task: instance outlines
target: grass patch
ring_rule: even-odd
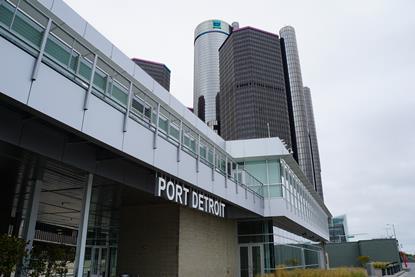
[[[278,269],[273,273],[263,275],[260,277],[367,277],[366,269],[358,268],[338,268],[334,269],[325,270],[321,269],[296,269],[292,270]]]

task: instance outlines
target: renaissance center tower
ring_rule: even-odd
[[[289,86],[293,117],[296,142],[294,149],[294,155],[307,178],[315,185],[314,180],[312,156],[308,133],[308,129],[306,108],[303,90],[303,84],[296,38],[295,29],[290,26],[286,26],[280,29],[281,44],[283,53],[286,71],[289,82]]]
[[[208,20],[201,23],[196,27],[194,35],[194,83],[193,104],[194,112],[199,118],[207,123],[213,130],[217,126],[216,111],[216,96],[219,91],[220,84],[219,81],[219,54],[218,50],[229,35],[231,31],[231,26],[227,23],[221,20]]]

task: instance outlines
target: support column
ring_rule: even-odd
[[[24,259],[22,264],[20,268],[16,273],[17,276],[28,276],[26,271],[29,265],[30,259],[30,253],[33,247],[33,242],[35,235],[35,229],[38,215],[39,201],[41,192],[42,184],[42,180],[34,180],[33,183],[32,194],[31,192],[30,200],[28,206],[28,219],[24,226],[23,232],[22,236],[24,240],[28,242],[26,249],[28,251],[29,255]]]
[[[84,190],[82,206],[81,215],[81,219],[79,229],[78,231],[77,244],[75,260],[74,268],[75,272],[75,276],[79,277],[83,276],[83,266],[85,254],[85,249],[87,236],[88,224],[90,206],[92,190],[93,178],[93,174],[89,173],[87,184]]]
[[[301,248],[301,260],[302,258],[301,264],[303,268],[307,268],[306,267],[305,257],[304,248]]]
[[[32,74],[31,80],[34,81],[38,78],[37,77],[40,65],[42,61],[43,56],[47,40],[47,38],[49,34],[52,22],[52,19],[49,18],[46,28],[43,34],[41,45],[40,49],[39,54],[35,63]]]

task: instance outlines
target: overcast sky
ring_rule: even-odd
[[[415,42],[415,1],[388,0],[300,1],[260,0],[255,1],[213,0],[205,1],[163,0],[138,1],[130,0],[119,1],[107,0],[64,0],[111,41],[129,56],[158,61],[166,64],[171,70],[171,93],[188,106],[192,106],[193,88],[193,32],[198,23],[208,19],[221,19],[231,23],[238,20],[241,27],[249,25],[275,33],[284,25],[293,25],[296,30],[304,84],[311,88],[321,157],[325,203],[334,215],[347,214],[350,234],[368,234],[355,236],[357,240],[384,236],[393,234],[390,224],[394,224],[397,236],[404,250],[415,253]]]

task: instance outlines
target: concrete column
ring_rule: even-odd
[[[16,271],[16,276],[27,276],[26,270],[29,264],[30,260],[30,253],[33,247],[33,242],[35,235],[35,230],[38,213],[40,194],[41,194],[42,182],[41,180],[34,180],[30,198],[28,205],[27,216],[27,220],[24,225],[23,233],[22,234],[22,238],[28,242],[26,249],[29,254],[23,261],[21,267]]]
[[[84,190],[82,205],[81,216],[81,220],[80,225],[78,231],[77,244],[74,270],[75,268],[75,276],[79,277],[83,276],[83,266],[85,254],[85,248],[87,236],[88,224],[90,205],[92,192],[93,174],[89,174],[88,179],[86,186]]]

